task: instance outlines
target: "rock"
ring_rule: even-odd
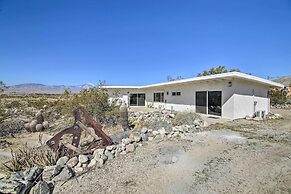
[[[32,131],[30,129],[30,123],[26,123],[24,126],[24,127],[28,132]]]
[[[107,150],[106,149],[104,154],[107,156],[108,160],[112,160],[114,157],[114,155],[109,151]]]
[[[37,124],[42,124],[44,122],[43,111],[44,110],[40,110],[40,111],[36,113],[35,117],[37,122]]]
[[[53,176],[55,176],[59,174],[60,174],[60,173],[62,170],[64,166],[57,165],[53,166],[55,167],[53,170]]]
[[[12,172],[9,179],[13,181],[17,181],[24,180],[24,173],[20,171],[16,172]],[[0,175],[0,180],[4,178],[6,178],[7,174],[6,176],[3,174]]]
[[[83,164],[88,162],[89,159],[88,156],[84,155],[79,155],[79,162]]]
[[[75,172],[79,173],[83,171],[84,169],[81,167],[75,166],[77,167],[74,167]]]
[[[67,162],[66,164],[68,164],[66,165],[72,168],[75,167],[78,163],[79,162],[78,157],[75,157],[77,156],[70,158]]]
[[[36,130],[37,121],[36,120],[32,120],[34,121],[31,121],[30,126],[30,130],[31,132],[35,132]]]
[[[53,192],[54,187],[52,183],[48,183],[44,181],[40,181],[31,189],[30,194],[52,194]]]
[[[148,131],[148,129],[147,128],[143,128],[141,131],[142,134],[146,134]]]
[[[56,161],[56,165],[64,166],[67,162],[68,162],[69,158],[68,156],[64,156],[60,158],[59,158],[57,162]]]
[[[100,158],[105,161],[109,158],[104,154],[102,154]]]
[[[146,134],[141,134],[142,141],[148,141],[148,135]]]
[[[100,159],[100,156],[104,153],[105,149],[99,148],[100,149],[96,149],[93,153],[93,157],[97,160],[99,157]]]
[[[76,166],[77,167],[81,167],[82,165],[82,163],[78,162]]]
[[[43,127],[42,124],[37,124],[36,127],[36,131],[38,132],[43,131]]]
[[[111,146],[107,146],[106,149],[106,150],[111,151],[116,149],[116,145],[109,145]]]
[[[152,133],[154,136],[159,135],[159,132],[157,131],[152,131]]]
[[[129,138],[131,141],[132,142],[137,142],[141,141],[142,138],[141,137],[138,133],[134,133],[130,134]]]
[[[89,168],[93,167],[97,165],[97,160],[93,159],[92,159],[88,165],[88,169]]]
[[[151,141],[155,138],[152,137],[148,137],[148,140]]]
[[[46,181],[50,181],[55,174],[53,174],[57,172],[55,170],[56,166],[46,166],[43,171],[42,174],[42,179]],[[59,172],[56,173],[60,173],[61,169],[60,168]]]
[[[129,152],[134,152],[135,150],[135,146],[133,144],[130,144],[126,145],[126,151]]]
[[[44,129],[49,129],[49,125],[48,121],[44,121],[42,124]]]
[[[74,172],[73,172],[72,168],[71,168],[67,166],[65,166],[60,173],[61,174],[59,174],[52,179],[54,181],[66,181],[73,177],[74,176]]]
[[[132,141],[128,138],[124,138],[126,139],[122,139],[122,144],[127,145],[131,143]]]
[[[158,130],[159,134],[164,135],[168,134],[167,133],[165,129],[163,128],[162,128]]]
[[[16,181],[11,181],[8,179],[4,179],[2,180],[1,178],[0,183],[0,192],[1,194],[4,193],[21,193],[18,191],[22,191],[23,189],[22,190],[23,186],[25,190],[25,185]]]
[[[37,167],[33,167],[24,171],[24,179],[30,182],[33,182],[37,179],[41,177],[39,175],[42,173],[43,169]]]

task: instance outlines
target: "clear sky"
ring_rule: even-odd
[[[100,80],[105,80],[110,85],[140,85],[166,81],[167,75],[187,77],[194,77],[199,72],[214,66],[225,65],[229,68],[238,68],[245,72],[262,77],[272,76],[291,75],[291,0],[125,0],[0,0],[0,79],[9,85],[21,83],[34,83],[75,85],[89,82],[96,83]]]

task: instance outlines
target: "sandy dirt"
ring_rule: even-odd
[[[97,168],[70,180],[64,184],[60,185],[57,184],[54,192],[59,193],[291,193],[291,111],[279,110],[273,110],[284,115],[284,119],[259,122],[255,121],[238,120],[209,126],[205,131],[194,134],[186,140],[179,139],[163,140],[155,139],[138,148],[134,153],[122,156],[110,161],[101,168]]]

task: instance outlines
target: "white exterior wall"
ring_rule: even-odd
[[[109,96],[113,96],[114,92],[118,94],[116,97],[128,103],[129,99],[129,93],[146,93],[145,105],[149,107],[153,107],[159,109],[165,109],[179,111],[189,111],[196,112],[195,92],[200,91],[222,91],[222,118],[228,118],[232,119],[243,118],[247,116],[253,116],[254,111],[264,111],[268,113],[270,109],[270,103],[267,95],[269,88],[269,86],[241,79],[220,79],[188,83],[178,84],[167,86],[153,87],[141,89],[134,88],[130,88],[108,89]],[[153,102],[153,97],[155,92],[163,92],[166,103],[158,102]],[[181,96],[172,96],[172,92],[181,92]],[[255,100],[258,104],[254,107]],[[231,87],[229,84],[230,80],[232,83]]]
[[[265,111],[267,115],[268,114],[270,110],[270,101],[268,97],[268,93],[269,87],[260,84],[256,84],[252,82],[243,80],[236,80],[234,83],[235,92],[234,99],[234,118],[243,118],[247,116],[253,116],[256,111]],[[255,102],[257,102],[256,106]]]
[[[147,89],[145,90],[146,96],[146,105],[151,106],[155,108],[172,110],[181,111],[190,111],[195,112],[196,110],[195,101],[195,97],[196,91],[222,91],[222,118],[233,118],[233,98],[234,90],[233,86],[229,88],[228,84],[229,80],[217,80],[215,81],[206,81],[193,84],[187,84],[171,86],[167,86]],[[164,96],[166,103],[153,102],[153,92],[164,92]],[[181,92],[181,96],[172,96],[172,92]],[[169,93],[167,96],[167,91]]]

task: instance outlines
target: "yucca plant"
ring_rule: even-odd
[[[11,160],[5,163],[2,163],[6,170],[11,171],[9,172],[19,171],[23,170],[27,168],[36,167],[44,168],[46,166],[54,165],[58,159],[59,158],[59,154],[50,149],[48,146],[41,141],[42,136],[40,134],[39,138],[40,146],[36,147],[28,147],[25,143],[24,147],[20,148],[16,151],[11,150]]]

